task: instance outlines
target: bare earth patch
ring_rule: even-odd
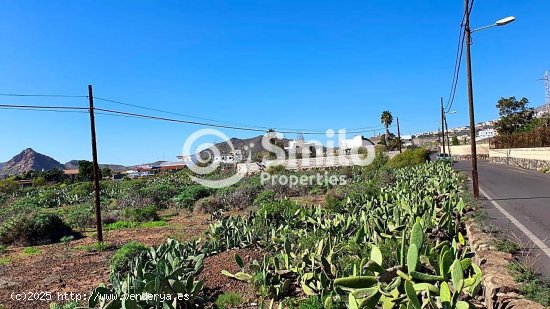
[[[226,270],[233,274],[241,270],[236,263],[234,256],[237,253],[242,258],[245,265],[249,265],[254,260],[262,261],[264,254],[260,249],[254,248],[248,248],[244,249],[234,249],[227,251],[205,258],[204,263],[204,269],[198,278],[204,281],[204,288],[205,292],[210,299],[214,301],[218,295],[228,292],[233,292],[240,295],[246,303],[257,301],[256,289],[254,285],[231,278],[226,276],[221,273],[222,270]]]
[[[114,247],[102,252],[87,252],[78,247],[95,244],[94,234],[87,234],[84,238],[70,242],[68,249],[62,243],[39,246],[35,246],[42,252],[34,255],[24,255],[22,247],[10,247],[0,258],[8,258],[10,262],[0,265],[0,304],[10,308],[49,308],[50,302],[64,302],[58,299],[58,293],[77,293],[83,296],[87,297],[91,291],[101,283],[107,283],[109,274],[109,260],[116,250],[129,241],[138,241],[150,246],[162,244],[169,237],[184,241],[201,235],[208,227],[209,221],[209,215],[191,215],[186,213],[171,217],[167,226],[162,227],[129,229],[104,231],[104,240]],[[12,300],[12,293],[28,293],[30,292],[50,292],[52,298],[41,301],[20,301]]]

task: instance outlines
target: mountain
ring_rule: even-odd
[[[0,163],[0,170],[1,172],[3,165],[6,163],[0,162]]]
[[[99,164],[99,167],[102,168],[108,167],[109,168],[113,171],[124,171],[128,169],[126,166],[113,164]],[[73,160],[66,162],[64,165],[64,169],[78,169],[79,167],[79,161],[81,160]]]
[[[49,170],[56,168],[61,170],[64,169],[64,165],[52,158],[48,156],[39,153],[30,148],[27,148],[7,162],[3,163],[2,167],[0,170],[0,174],[8,175],[17,174],[32,170],[36,171]]]

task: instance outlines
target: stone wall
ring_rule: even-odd
[[[503,149],[491,149],[489,152],[489,160],[493,163],[515,166],[527,169],[538,170],[546,168],[550,168],[550,147],[541,147],[539,148],[525,148]]]
[[[507,309],[511,308],[526,309],[544,309],[544,306],[530,300],[524,299],[518,286],[514,279],[509,273],[507,265],[513,261],[513,257],[511,254],[497,251],[495,246],[496,240],[493,236],[483,232],[481,228],[473,221],[467,221],[466,224],[468,239],[471,248],[475,253],[473,260],[482,269],[483,275],[482,283],[483,289],[483,295],[486,307],[490,309]]]

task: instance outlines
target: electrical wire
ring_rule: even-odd
[[[94,108],[94,110],[100,111],[106,113],[128,116],[129,117],[157,120],[180,123],[183,123],[197,125],[212,127],[231,129],[247,131],[260,132],[264,133],[267,131],[264,130],[246,127],[241,127],[226,125],[217,124],[186,120],[169,118],[156,116],[133,113],[101,108]],[[326,132],[311,132],[293,131],[275,130],[279,133],[292,134],[300,134],[317,135],[326,134]],[[376,131],[383,129],[384,128],[378,128],[376,129],[360,131],[349,131],[346,133],[360,133]]]
[[[449,98],[446,105],[444,109],[446,113],[450,112],[455,98],[456,92],[459,76],[461,66],[463,50],[464,46],[465,34],[465,26],[466,12],[464,12],[460,27],[457,54],[455,61],[455,71],[453,74],[453,80],[450,93]],[[475,0],[471,0],[471,2],[468,1],[468,19],[471,14],[474,4]]]
[[[244,127],[253,128],[263,129],[263,131],[270,129],[269,127],[257,126],[243,124],[237,123],[227,122],[206,118],[195,116],[184,114],[153,108],[123,102],[115,100],[98,97],[94,96],[94,99],[113,103],[133,107],[153,111],[174,115],[179,116],[195,119],[208,121]]]
[[[90,112],[86,111],[68,110],[43,109],[29,108],[22,108],[4,107],[0,107],[0,109],[5,110],[21,110],[30,111],[47,112],[66,113],[74,113],[87,114]]]
[[[86,98],[89,96],[85,95],[68,95],[48,94],[27,94],[7,93],[0,93],[0,96],[19,97],[45,97],[64,98]]]
[[[17,109],[33,109],[37,110],[41,109],[62,110],[89,110],[89,108],[85,107],[64,106],[51,106],[31,105],[25,105],[5,104],[0,104],[0,107],[10,108]]]
[[[132,107],[147,110],[159,112],[172,115],[207,121],[216,123],[224,125],[233,126],[243,127],[253,129],[264,132],[270,129],[275,129],[275,127],[260,126],[254,125],[250,125],[239,123],[223,121],[213,119],[178,113],[160,109],[152,108],[135,104],[128,103],[117,100],[94,96],[94,99]],[[326,131],[326,129],[298,128],[284,128],[280,127],[282,128],[277,128],[278,131],[282,130],[289,131],[294,131],[298,133],[301,131]],[[377,128],[374,125],[369,127],[362,127],[349,129],[355,131],[360,130]]]
[[[460,25],[458,40],[453,76],[450,92],[447,102],[446,106],[444,107],[445,113],[449,112],[453,105],[457,87],[458,83],[460,70],[462,61],[462,56],[464,44],[465,37],[464,24],[466,17],[466,12],[464,12]],[[468,15],[472,11],[470,6]]]
[[[261,132],[265,134],[266,130],[244,127],[224,125],[179,119],[169,118],[150,115],[140,114],[122,111],[94,107],[94,111],[99,111],[98,114],[107,115],[116,115],[128,117],[147,119],[164,121],[197,125],[238,130],[246,131]],[[85,112],[90,110],[86,107],[64,106],[51,106],[29,105],[0,104],[0,108],[7,109],[27,110],[38,111],[76,111]],[[321,132],[305,131],[307,132],[299,131],[292,131],[276,130],[276,132],[290,134],[298,134],[319,135],[326,134],[326,130]],[[354,130],[346,131],[346,133],[362,133],[378,131],[386,128],[378,128],[367,130],[359,130],[361,131]],[[387,127],[395,127],[395,125]]]

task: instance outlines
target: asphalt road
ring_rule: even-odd
[[[493,224],[514,238],[519,239],[532,250],[529,257],[534,263],[539,272],[550,278],[550,175],[534,171],[507,166],[494,164],[484,161],[478,161],[478,170],[481,193],[481,199],[486,209],[488,223]],[[453,166],[458,170],[462,171],[471,176],[471,161],[459,161]],[[490,198],[485,198],[483,192]]]

